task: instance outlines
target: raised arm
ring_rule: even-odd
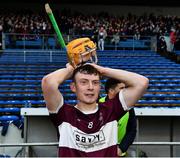
[[[148,86],[149,82],[148,78],[139,74],[123,70],[119,69],[115,69],[103,67],[95,64],[92,64],[102,75],[108,77],[113,78],[119,80],[124,83],[125,83],[126,87],[126,88],[123,89],[123,95],[125,102],[128,107],[130,107],[134,106],[137,101],[138,101],[145,92]]]
[[[60,84],[62,84],[66,79],[70,78],[73,72],[74,68],[69,64],[67,64],[66,67],[55,71],[43,77],[41,86],[42,86],[43,95],[46,103],[46,105],[49,111],[53,112],[57,112],[56,111],[58,107],[63,105],[63,98],[58,88]]]

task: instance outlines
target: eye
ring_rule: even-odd
[[[126,88],[124,87],[119,87],[119,90]]]
[[[89,82],[85,80],[81,80],[78,82],[82,85],[85,85]]]
[[[93,83],[95,86],[100,85],[100,81],[93,81]]]

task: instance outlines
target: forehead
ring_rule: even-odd
[[[75,79],[78,80],[82,79],[93,80],[100,80],[100,76],[97,74],[98,75],[92,74],[86,74],[78,72],[75,76]]]

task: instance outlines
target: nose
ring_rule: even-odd
[[[89,82],[88,89],[93,89],[94,87],[92,82]]]

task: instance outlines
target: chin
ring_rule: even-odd
[[[96,103],[97,99],[97,97],[95,98],[96,97],[90,98],[88,97],[87,99],[85,96],[85,99],[84,97],[82,101],[87,104],[91,104]]]
[[[85,104],[92,104],[96,102],[96,100],[88,100],[90,101],[87,100],[83,102],[87,103]]]

